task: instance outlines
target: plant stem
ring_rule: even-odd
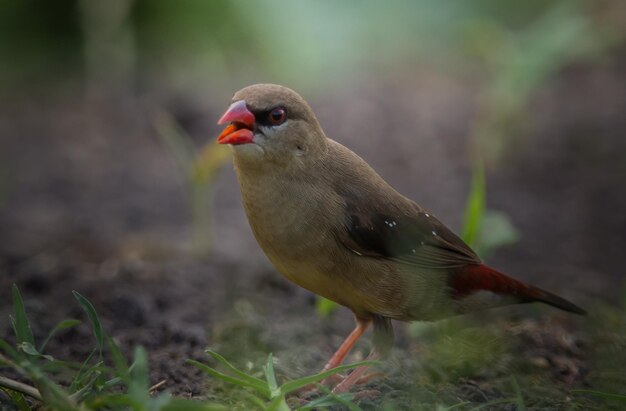
[[[39,401],[42,401],[42,397],[40,393],[37,389],[33,387],[15,380],[0,376],[0,387],[6,388],[15,391],[31,397]]]

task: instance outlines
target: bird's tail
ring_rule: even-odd
[[[451,278],[451,288],[453,293],[453,297],[457,300],[464,300],[481,291],[487,291],[507,298],[513,302],[521,303],[542,302],[566,311],[581,315],[585,315],[586,311],[569,301],[552,293],[536,287],[528,285],[518,280],[514,279],[483,264],[477,265],[468,265],[457,271]]]

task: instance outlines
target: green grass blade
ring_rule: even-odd
[[[75,402],[80,403],[88,396],[94,391],[94,385],[99,379],[101,375],[99,372],[95,372],[91,377],[91,379],[78,390],[72,393],[70,396]]]
[[[31,365],[27,369],[30,378],[33,380],[42,396],[43,401],[49,408],[67,411],[76,410],[78,409],[77,405],[65,391],[57,384],[42,374],[41,370],[38,369]]]
[[[164,111],[159,113],[156,119],[155,126],[158,135],[163,144],[169,148],[175,157],[179,167],[187,174],[189,173],[189,167],[193,160],[195,151],[193,146],[190,142],[190,139],[186,138],[186,134],[170,113]]]
[[[335,394],[324,386],[318,385],[318,387],[325,395],[310,402],[306,405],[297,409],[296,411],[301,411],[316,410],[325,407],[329,407],[335,405],[340,405],[351,411],[363,411],[360,407],[352,402],[355,395],[351,393]]]
[[[503,398],[505,399],[500,399],[487,402],[480,405],[472,408],[467,411],[478,411],[494,405],[507,404],[515,403],[517,400],[517,398]]]
[[[53,357],[48,355],[44,355],[38,351],[37,350],[33,345],[28,342],[23,341],[25,342],[20,342],[18,346],[20,350],[21,351],[34,357],[41,357],[45,358],[50,361],[54,361]]]
[[[30,407],[25,399],[23,394],[9,389],[1,388],[0,389],[8,395],[11,400],[13,406],[14,406],[20,411],[32,411]]]
[[[229,411],[228,407],[218,404],[216,404],[194,400],[178,398],[173,398],[169,403],[161,408],[160,411]]]
[[[579,390],[573,390],[570,392],[577,394],[586,394],[605,399],[610,400],[615,400],[626,403],[626,395],[619,394],[609,393],[593,390],[586,390],[583,389]]]
[[[305,377],[285,383],[280,388],[282,394],[285,395],[308,385],[318,382],[328,377],[341,372],[359,367],[360,366],[372,366],[380,363],[376,361],[361,361],[351,364],[343,365],[321,373]]]
[[[115,406],[127,406],[134,410],[142,410],[142,404],[139,404],[132,399],[128,394],[107,394],[109,395],[100,396],[93,399],[87,402],[88,410],[112,409],[116,410],[121,409],[126,410],[126,408],[120,408]]]
[[[325,298],[321,296],[316,296],[315,310],[318,316],[322,318],[326,318],[327,317],[339,308],[339,304],[331,300]]]
[[[147,354],[144,348],[139,346],[134,349],[134,362],[130,372],[130,379],[128,388],[128,392],[132,399],[140,403],[146,403],[149,399],[148,388],[149,390],[149,371]]]
[[[18,352],[10,344],[5,341],[0,339],[0,350],[1,350],[11,357],[13,360],[18,361],[20,360],[20,356]],[[2,362],[6,363],[6,360]]]
[[[93,367],[86,370],[87,366],[91,359],[94,355],[97,349],[93,349],[90,353],[86,359],[81,365],[78,371],[75,375],[70,384],[68,391],[72,393],[76,391],[81,382],[86,375],[83,374],[89,374]]]
[[[12,291],[14,315],[11,319],[13,324],[14,330],[18,343],[25,342],[30,343],[33,347],[35,344],[34,337],[29,323],[27,317],[22,297],[16,284],[13,284]]]
[[[39,401],[43,400],[38,390],[34,387],[23,383],[0,375],[0,388],[6,391],[10,396],[10,393],[21,394],[26,395]]]
[[[162,393],[151,396],[147,392],[143,403],[144,405],[143,409],[150,411],[160,411],[171,402],[172,398],[171,394],[167,391]]]
[[[287,404],[284,395],[278,395],[271,401],[265,410],[266,411],[290,411],[290,409]]]
[[[247,401],[257,408],[261,410],[266,410],[266,401],[258,397],[258,396],[251,392],[243,392],[243,396],[245,399]]]
[[[199,368],[203,371],[212,376],[226,382],[239,386],[252,388],[270,400],[270,391],[267,386],[263,382],[261,385],[253,383],[247,380],[242,379],[226,375],[207,365],[191,359],[186,362]]]
[[[81,321],[76,319],[67,319],[58,323],[49,334],[39,348],[39,352],[43,353],[46,346],[53,336],[60,331],[73,327],[81,323]]]
[[[119,348],[113,339],[107,336],[107,343],[116,371],[116,375],[124,384],[128,385],[130,380],[129,368],[126,361],[123,356]],[[106,382],[104,385],[107,386]]]
[[[264,370],[266,377],[267,383],[271,393],[271,397],[273,398],[277,395],[280,395],[280,391],[278,390],[278,386],[275,374],[273,363],[273,357],[272,353],[270,353],[266,364]]]
[[[100,355],[102,355],[102,353],[104,342],[104,333],[99,318],[95,309],[93,306],[86,298],[76,291],[71,291],[83,309],[86,313],[91,323],[94,335],[99,349]]]
[[[108,380],[103,383],[102,388],[106,390],[106,389],[111,388],[123,382],[123,380],[119,377],[115,377]]]
[[[472,180],[470,192],[467,202],[465,212],[465,219],[462,239],[471,247],[476,247],[481,228],[485,210],[485,199],[486,195],[484,167],[481,161],[476,161],[472,174]]]
[[[249,375],[238,369],[222,356],[216,352],[208,349],[204,351],[219,362],[226,368],[231,372],[241,379],[245,380],[252,384],[255,384],[262,387],[267,388],[266,382],[258,378]]]
[[[516,378],[513,375],[511,378],[513,387],[515,392],[516,404],[516,409],[520,411],[524,411],[527,409],[525,403],[522,393],[521,389]]]
[[[468,401],[464,401],[447,407],[442,410],[443,411],[448,411],[465,406],[470,404],[472,403]]]

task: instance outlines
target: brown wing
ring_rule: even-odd
[[[380,205],[366,201],[359,201],[352,196],[344,196],[345,204],[345,224],[342,233],[339,233],[339,239],[342,244],[356,254],[374,258],[388,259],[421,268],[438,269],[450,269],[462,267],[471,264],[481,264],[480,258],[455,234],[432,215],[422,209],[416,204],[407,200],[402,208],[391,203]]]

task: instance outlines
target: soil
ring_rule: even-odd
[[[220,130],[214,124],[232,90],[215,93],[210,103],[151,95],[114,101],[86,101],[79,95],[48,95],[40,100],[27,95],[0,102],[0,337],[10,340],[11,283],[20,286],[36,337],[41,340],[56,323],[67,318],[80,318],[84,324],[61,334],[49,344],[49,353],[55,357],[81,361],[95,345],[88,322],[71,292],[76,289],[94,304],[106,330],[127,353],[137,343],[146,347],[151,359],[151,381],[180,396],[205,397],[214,383],[184,361],[189,358],[209,361],[203,351],[208,345],[240,365],[262,364],[269,352],[275,353],[282,376],[295,377],[315,372],[353,326],[351,315],[345,308],[325,320],[314,313],[315,297],[279,276],[256,245],[245,220],[233,171],[225,165],[213,185],[211,249],[199,252],[192,242],[194,231],[184,177],[171,152],[161,143],[153,126],[153,107],[164,107],[175,115],[198,147],[211,142]],[[626,84],[626,58],[601,68],[573,67],[561,73],[533,99],[521,134],[500,162],[487,170],[488,207],[506,213],[521,235],[518,242],[491,255],[489,263],[523,280],[554,291],[584,306],[601,300],[614,303],[623,291],[623,251],[626,247],[626,193],[623,182],[626,171],[626,89],[615,85]],[[339,95],[323,95],[311,102],[328,134],[358,152],[398,190],[432,210],[453,228],[459,229],[470,178],[467,137],[476,113],[476,86],[427,72],[411,82],[390,81],[374,86],[373,82],[350,86]],[[580,333],[580,321],[547,308],[513,308],[497,310],[493,321],[515,340],[520,352],[552,383],[565,388],[585,387],[588,369],[585,336]],[[390,374],[372,386],[387,396],[411,402],[415,381],[411,376],[423,347],[402,324],[396,324],[397,338]],[[502,396],[483,372],[471,378],[458,377],[455,388],[456,399],[481,402]],[[362,342],[355,358],[366,351],[367,342]]]

